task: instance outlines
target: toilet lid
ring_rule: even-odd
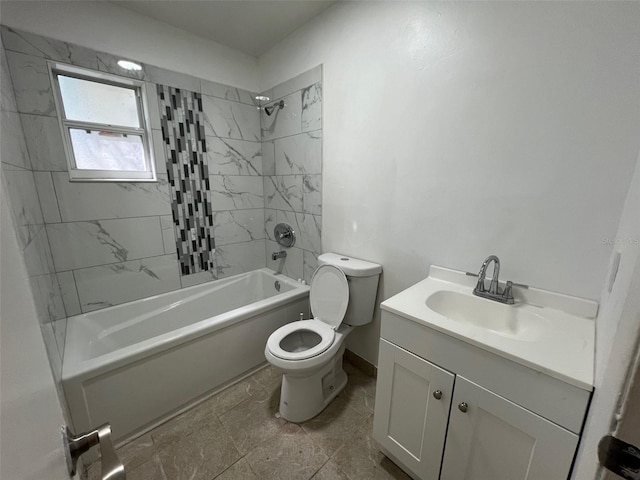
[[[349,290],[346,276],[342,270],[335,266],[326,264],[319,266],[316,270],[312,279],[310,293],[310,301],[311,311],[315,319],[320,320],[330,326],[335,330],[342,323],[347,309],[349,298]]]

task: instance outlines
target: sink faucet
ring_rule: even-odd
[[[498,257],[494,255],[491,255],[486,258],[482,265],[478,275],[478,281],[476,286],[473,291],[474,295],[500,302],[513,305],[514,301],[512,291],[513,282],[507,281],[504,291],[500,291],[498,280],[500,268],[500,261]],[[486,269],[492,261],[494,264],[494,270],[488,291],[485,289]]]
[[[274,261],[280,258],[286,258],[287,254],[287,252],[283,250],[280,250],[282,251],[272,253],[272,260]]]
[[[494,269],[492,278],[488,292],[492,294],[498,294],[498,279],[500,267],[500,261],[498,257],[494,255],[490,255],[490,256],[486,258],[482,265],[478,277],[478,281],[474,293],[486,292],[485,287],[486,270],[490,263],[494,261]]]

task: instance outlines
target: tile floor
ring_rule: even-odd
[[[359,480],[410,479],[399,468],[380,453],[372,437],[375,380],[345,361],[344,367],[349,377],[347,388],[318,416],[301,424],[295,424],[276,417],[279,401],[281,375],[269,366],[117,450],[125,466],[127,480],[269,480]],[[99,465],[89,467],[89,480],[99,480]]]

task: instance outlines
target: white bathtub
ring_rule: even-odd
[[[264,347],[270,334],[282,325],[298,319],[302,311],[308,319],[308,287],[265,268],[252,272],[68,318],[62,381],[75,431],[81,432],[110,421],[116,442],[136,436],[249,373],[265,362]],[[280,290],[275,289],[278,281]]]

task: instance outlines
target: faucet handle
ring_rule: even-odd
[[[513,304],[514,302],[513,291],[513,282],[511,281],[507,281],[506,284],[505,288],[503,292],[503,297],[506,301],[507,304]]]

